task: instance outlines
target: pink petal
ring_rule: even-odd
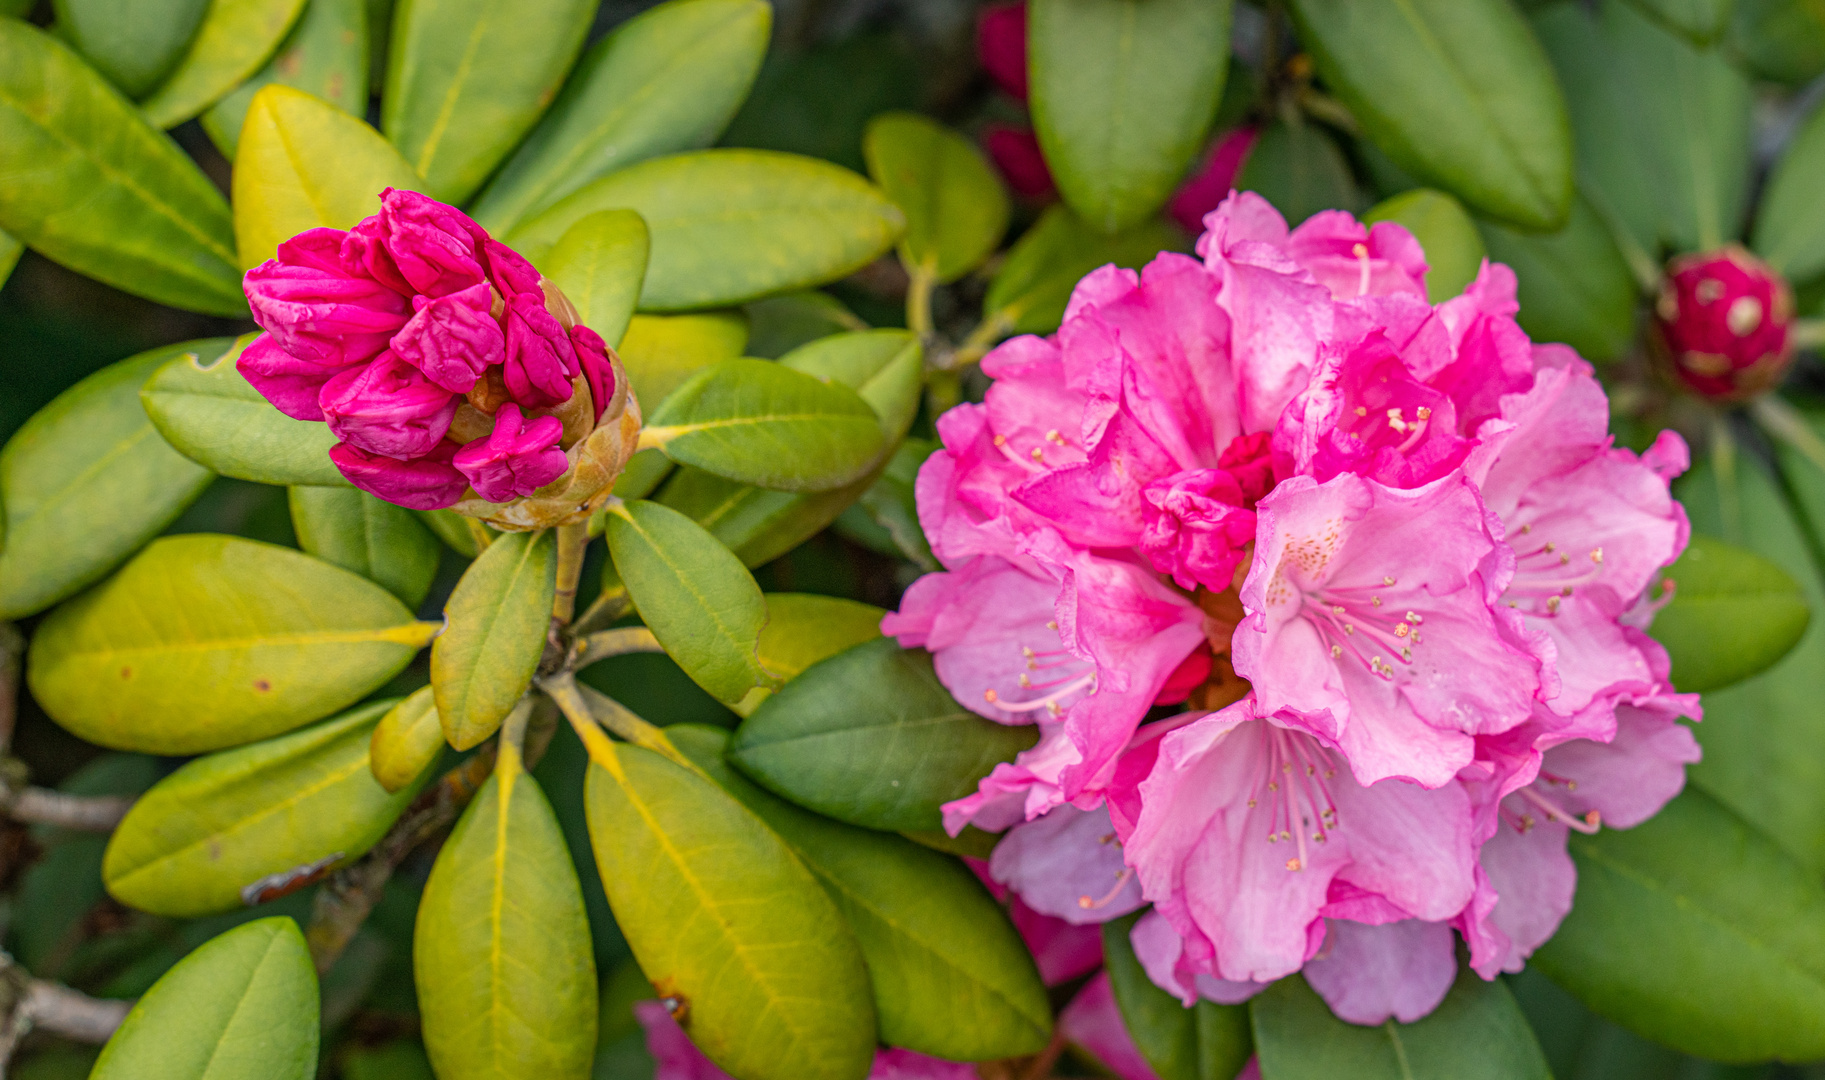
[[[301,421],[323,421],[324,416],[319,403],[321,389],[338,370],[298,359],[283,349],[269,332],[258,337],[243,350],[236,362],[236,369],[252,386],[285,415]]]
[[[1107,809],[1083,811],[1067,805],[1059,807],[1034,820],[1014,826],[996,846],[989,864],[993,879],[1009,887],[1036,911],[1076,924],[1097,924],[1129,913],[1142,905],[1139,886],[1125,864]]]
[[[454,455],[453,463],[484,500],[499,503],[526,496],[557,479],[570,468],[568,458],[558,445],[563,432],[563,423],[551,415],[524,422],[519,407],[509,403],[501,406],[495,417],[495,426],[489,436],[468,443]]]
[[[994,81],[1009,94],[1023,102],[1027,100],[1028,91],[1027,82],[1026,39],[1027,15],[1024,0],[1012,0],[983,8],[978,19],[976,40],[978,60]]]
[[[454,393],[467,393],[487,368],[504,361],[504,334],[491,313],[492,294],[487,284],[481,284],[437,298],[414,297],[415,314],[391,340],[391,350],[439,386]]]
[[[1109,976],[1106,971],[1097,974],[1083,987],[1059,1016],[1058,1024],[1068,1042],[1088,1054],[1121,1080],[1158,1080],[1157,1075],[1133,1043],[1115,1000]]]
[[[580,369],[569,335],[558,321],[546,308],[543,294],[527,292],[508,299],[505,317],[505,360],[503,375],[509,393],[515,402],[526,408],[550,407],[568,400],[572,392],[572,381]]]
[[[400,458],[419,457],[438,445],[450,427],[459,399],[449,391],[431,381],[410,364],[388,352],[363,367],[346,369],[325,383],[318,400],[331,430],[344,442],[371,453]]]
[[[1443,999],[1457,977],[1454,938],[1448,923],[1407,920],[1376,926],[1344,921],[1330,921],[1325,948],[1303,968],[1306,979],[1339,1018],[1356,1025],[1380,1025],[1391,1018],[1409,1024],[1431,1013]]]
[[[414,509],[430,510],[447,508],[457,502],[468,488],[468,480],[449,463],[457,447],[446,442],[433,449],[429,455],[406,461],[369,453],[342,442],[330,449],[329,456],[342,474],[356,487],[387,501]]]

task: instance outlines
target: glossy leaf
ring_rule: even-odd
[[[510,0],[400,0],[393,23],[382,103],[381,128],[425,181],[427,193],[452,204],[467,201],[533,126],[556,93],[584,41],[596,5],[588,0],[557,0],[530,6]]]
[[[316,226],[345,229],[379,210],[379,195],[387,186],[413,189],[422,186],[415,172],[391,145],[362,120],[311,94],[285,85],[270,85],[253,95],[241,133],[242,143],[233,176],[235,231],[242,266],[251,268],[274,256],[279,243]]]
[[[439,757],[445,741],[434,701],[434,690],[427,684],[387,710],[373,731],[369,747],[370,770],[375,780],[388,792],[400,792],[423,775]]]
[[[682,1024],[697,1046],[720,1066],[748,1080],[861,1080],[869,1072],[875,1048],[875,1025],[868,979],[861,953],[834,903],[790,850],[757,816],[701,774],[631,744],[607,744],[588,772],[586,796],[591,844],[617,923],[656,993],[679,999],[684,1008]]]
[[[246,317],[227,201],[172,139],[152,128],[131,104],[57,39],[22,22],[0,19],[0,171],[9,178],[0,188],[0,227],[48,258],[121,289],[165,304],[218,315]],[[81,213],[67,213],[74,193],[81,193]]]
[[[166,754],[199,753],[270,736],[330,714],[367,695],[403,668],[439,627],[418,621],[386,590],[356,575],[291,550],[234,537],[195,533],[156,540],[107,581],[53,611],[36,629],[27,670],[34,697],[60,725],[98,745]]]
[[[164,347],[115,363],[66,390],[24,424],[0,450],[0,501],[5,507],[5,538],[0,550],[0,618],[15,619],[37,612],[91,584],[171,523],[214,478],[209,472],[170,448],[157,434],[140,405],[139,389],[154,370],[179,353],[215,354],[227,347],[227,339],[213,339]]]
[[[1788,143],[1775,166],[1761,200],[1754,231],[1754,248],[1770,263],[1797,282],[1804,283],[1825,273],[1825,211],[1816,195],[1825,181],[1825,107],[1816,107]]]
[[[825,529],[862,495],[874,481],[872,472],[846,486],[821,492],[801,493],[771,490],[737,482],[695,468],[687,467],[676,469],[654,497],[656,501],[687,516],[702,526],[750,568],[757,568],[781,556]]]
[[[1294,0],[1289,9],[1327,87],[1346,104],[1366,135],[1397,164],[1424,182],[1451,192],[1473,209],[1525,228],[1554,229],[1565,221],[1573,194],[1573,146],[1565,102],[1544,52],[1515,6],[1507,0]]]
[[[1002,183],[978,147],[969,139],[917,113],[891,112],[871,120],[862,143],[870,176],[905,215],[907,226],[899,244],[899,257],[908,270],[940,284],[952,281],[976,267],[994,251],[1007,227],[1010,205]]]
[[[992,767],[1035,743],[1035,728],[998,725],[962,708],[938,681],[927,652],[901,649],[892,639],[882,639],[853,647],[807,669],[754,711],[736,732],[729,759],[750,777],[782,797],[841,821],[882,830],[931,830],[941,827],[940,805],[971,793]]]
[[[213,0],[188,48],[172,73],[141,105],[148,119],[156,126],[169,129],[200,114],[256,72],[272,56],[305,7],[305,0]]]
[[[729,733],[702,725],[676,725],[666,731],[677,747],[775,832],[825,888],[854,933],[869,971],[880,1037],[884,1043],[951,1060],[974,1061],[1034,1054],[1044,1047],[1051,1025],[1051,1010],[1032,958],[1005,913],[970,871],[957,862],[903,838],[838,823],[792,806],[734,772],[723,759]]]
[[[1486,252],[1474,222],[1458,201],[1446,193],[1430,189],[1417,189],[1394,196],[1372,207],[1362,216],[1365,223],[1392,221],[1405,227],[1423,247],[1428,265],[1425,282],[1430,302],[1437,304],[1460,294],[1476,277]]]
[[[1059,325],[1072,289],[1086,273],[1109,262],[1136,270],[1163,250],[1182,250],[1188,247],[1182,234],[1158,220],[1148,220],[1123,233],[1110,236],[1091,228],[1063,205],[1048,208],[1014,245],[992,280],[984,300],[985,320],[994,320],[1001,333],[1049,333]]]
[[[450,744],[458,750],[470,749],[494,733],[526,692],[545,648],[556,588],[556,546],[554,534],[546,530],[535,534],[512,533],[499,536],[467,568],[445,607],[446,627],[432,646],[431,681],[442,728]]]
[[[395,794],[387,793],[370,771],[369,743],[377,724],[395,703],[389,698],[303,730],[193,760],[161,781],[137,801],[111,837],[102,872],[110,894],[128,906],[171,917],[191,917],[227,911],[279,894],[291,880],[305,881],[358,857],[379,840],[416,794],[423,769]]]
[[[288,497],[292,524],[300,547],[309,554],[367,578],[388,589],[409,608],[416,609],[428,593],[440,559],[440,545],[413,512],[350,487],[307,487],[290,487]]]
[[[209,6],[209,0],[53,0],[52,9],[60,36],[129,97],[140,97],[155,87],[179,61]],[[26,17],[35,4],[28,4],[16,17]]]
[[[1312,123],[1273,124],[1259,135],[1235,181],[1239,189],[1255,191],[1268,199],[1290,224],[1296,225],[1323,209],[1353,210],[1361,206],[1361,197],[1350,172],[1349,165],[1333,138]]]
[[[1219,104],[1228,61],[1231,14],[1230,0],[1036,0],[1029,6],[1027,40],[1030,101],[1035,131],[1061,195],[1081,217],[1106,233],[1137,225],[1164,204],[1200,149]]]
[[[1712,691],[1747,678],[1779,662],[1797,644],[1809,625],[1810,612],[1799,584],[1776,564],[1756,554],[1704,536],[1696,536],[1680,559],[1664,573],[1677,586],[1671,603],[1656,615],[1651,632],[1667,648],[1672,661],[1672,683],[1683,692]]]
[[[907,433],[917,412],[924,383],[923,349],[917,336],[906,330],[883,329],[828,336],[798,348],[778,359],[779,366],[808,374],[826,383],[851,388],[874,410],[887,443],[896,445]]]
[[[646,624],[680,667],[708,692],[724,702],[739,702],[753,687],[773,685],[775,680],[761,667],[757,651],[758,636],[766,620],[766,605],[758,586],[737,558],[694,522],[675,511],[652,502],[638,501],[611,509],[606,524],[606,538],[616,569]]]
[[[749,321],[750,339],[744,354],[774,360],[809,342],[837,333],[870,329],[868,325],[830,294],[813,289],[751,301],[742,308]]]
[[[1117,1007],[1133,1044],[1161,1080],[1231,1080],[1241,1071],[1253,1050],[1247,1007],[1200,1000],[1189,1010],[1173,995],[1155,985],[1142,967],[1131,945],[1130,934],[1139,913],[1102,924],[1103,953]]]
[[[504,740],[494,773],[476,795],[439,853],[419,906],[412,954],[426,1046],[437,1075],[444,1080],[541,1080],[586,1077],[596,1044],[597,988],[594,958],[581,888],[555,814],[537,782],[526,772],[515,747]]]
[[[1598,1013],[1652,1039],[1685,1052],[1725,1061],[1812,1060],[1825,1055],[1825,891],[1813,876],[1745,822],[1699,790],[1688,790],[1639,827],[1573,838],[1570,848],[1578,868],[1578,892],[1572,911],[1532,962]]]
[[[709,146],[725,128],[751,87],[765,52],[771,24],[771,7],[760,0],[671,0],[622,23],[585,53],[551,108],[480,197],[473,211],[477,220],[493,232],[502,233],[596,179],[648,158]]]
[[[1338,1019],[1301,977],[1283,978],[1250,1001],[1250,1018],[1263,1080],[1300,1080],[1307,1077],[1347,1076],[1367,1080],[1551,1080],[1546,1060],[1525,1018],[1503,981],[1486,982],[1468,970],[1463,970],[1435,1012],[1410,1025],[1389,1021],[1378,1027],[1357,1026]]]
[[[903,215],[880,191],[852,172],[816,159],[765,151],[723,149],[677,154],[637,164],[596,180],[515,228],[508,241],[535,263],[578,219],[600,210],[622,208],[638,211],[651,232],[651,252],[640,305],[642,310],[665,311],[725,305],[835,280],[867,264],[890,247],[904,228]]]
[[[691,377],[650,414],[642,434],[642,446],[657,446],[676,462],[695,466],[733,480],[779,490],[822,491],[851,483],[867,473],[882,457],[885,440],[876,414],[856,392],[763,360],[726,360]]]
[[[816,662],[881,635],[880,622],[886,611],[872,605],[845,598],[803,593],[772,593],[766,595],[767,621],[758,638],[757,654],[763,668],[788,682]],[[773,692],[768,688],[756,688],[731,707],[740,715],[746,717]]]
[[[1571,346],[1587,359],[1601,361],[1621,356],[1634,343],[1639,292],[1636,281],[1607,226],[1583,197],[1578,197],[1565,227],[1553,234],[1527,234],[1485,221],[1478,224],[1490,258],[1514,269],[1517,278],[1518,322],[1535,341],[1560,342]]]
[[[242,339],[222,357],[206,363],[198,357],[180,357],[166,363],[153,374],[140,392],[143,408],[167,443],[188,457],[219,474],[262,483],[282,485],[346,485],[327,453],[337,440],[325,424],[297,421],[279,412],[236,370],[235,361],[252,337]]]
[[[1733,5],[1733,0],[1629,0],[1641,12],[1667,28],[1688,38],[1701,45],[1715,40],[1725,30]]]
[[[586,216],[573,225],[546,256],[544,266],[547,276],[559,286],[576,307],[580,322],[600,334],[611,349],[620,345],[638,301],[649,253],[649,233],[639,215],[627,210],[608,210]]]
[[[637,400],[649,417],[679,385],[701,370],[723,360],[742,357],[748,334],[746,320],[731,311],[680,315],[633,315],[618,350]]]
[[[103,1049],[91,1080],[210,1080],[245,1077],[267,1080],[312,1080],[317,1074],[319,1034],[319,987],[309,952],[296,922],[286,916],[251,921],[209,940],[165,973],[137,1003]]]
[[[242,128],[253,97],[265,85],[276,83],[302,90],[353,116],[365,116],[367,99],[368,47],[367,4],[364,0],[308,0],[303,13],[267,66],[232,91],[202,115],[202,126],[216,145],[231,161],[235,158]]]

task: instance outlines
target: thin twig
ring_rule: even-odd
[[[25,639],[11,622],[0,622],[0,755],[9,750],[16,724]]]
[[[557,536],[556,589],[553,606],[553,618],[561,625],[569,625],[575,612],[575,604],[588,541],[587,524],[559,526]]]
[[[647,722],[620,704],[589,687],[579,685],[571,672],[565,671],[538,681],[540,688],[553,699],[583,740],[592,757],[599,759],[605,739],[600,729],[604,728],[626,741],[657,753],[692,771],[701,771],[673,745],[660,728]]]
[[[583,634],[608,626],[628,611],[632,605],[630,596],[624,585],[613,587],[605,587],[584,613],[575,620],[572,628],[574,633]]]
[[[33,978],[22,1007],[34,1029],[44,1030],[78,1042],[97,1044],[106,1043],[131,1009],[132,1001],[94,998],[56,982]]]
[[[79,796],[40,787],[27,787],[0,801],[0,810],[13,820],[25,823],[49,825],[78,831],[108,833],[114,829],[132,806],[134,798],[122,796]]]
[[[663,648],[651,630],[641,625],[602,631],[577,639],[567,666],[572,670],[580,670],[600,660],[625,654],[662,652]]]

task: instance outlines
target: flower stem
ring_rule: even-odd
[[[631,605],[631,599],[624,585],[617,585],[613,587],[606,587],[575,622],[572,628],[574,633],[583,635],[606,626],[621,616]]]
[[[540,688],[555,701],[581,738],[592,760],[608,768],[612,759],[612,746],[603,733],[604,728],[629,743],[654,752],[693,772],[702,772],[673,745],[660,728],[639,717],[620,703],[588,687],[578,685],[572,672],[566,671],[540,680]]]
[[[588,543],[587,524],[561,525],[557,531],[557,554],[556,585],[552,615],[562,625],[569,625],[574,614],[579,581],[583,567],[586,548]]]
[[[924,341],[929,342],[933,337],[934,329],[931,311],[931,296],[936,283],[930,271],[922,267],[909,268],[909,283],[906,299],[906,315],[907,327]]]
[[[665,651],[649,628],[637,626],[606,630],[578,639],[568,663],[570,669],[579,670],[605,658],[633,653],[655,653]]]

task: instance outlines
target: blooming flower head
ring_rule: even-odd
[[[507,529],[528,529],[582,520],[607,496],[636,439],[641,416],[617,359],[596,334],[579,324],[569,300],[519,255],[495,241],[461,211],[416,193],[387,189],[379,212],[348,230],[314,228],[279,245],[276,257],[246,273],[244,287],[256,321],[266,332],[241,352],[236,367],[276,408],[297,420],[326,422],[339,441],[329,456],[350,483],[383,499],[417,509],[453,508]]]
[[[1080,281],[1057,335],[1011,339],[984,359],[987,399],[939,418],[944,448],[924,465],[917,487],[921,521],[945,570],[916,582],[883,630],[934,652],[938,675],[966,706],[1003,723],[1038,722],[1042,739],[946,809],[946,826],[1008,829],[987,869],[1035,910],[1082,923],[1153,905],[1134,929],[1136,951],[1156,982],[1185,999],[1241,1000],[1273,980],[1301,970],[1341,1017],[1363,1024],[1425,1016],[1456,978],[1455,935],[1465,938],[1480,975],[1515,969],[1554,929],[1571,902],[1567,831],[1639,823],[1677,792],[1697,747],[1677,717],[1698,713],[1695,699],[1672,692],[1665,653],[1643,633],[1654,576],[1684,549],[1688,525],[1667,484],[1688,464],[1684,444],[1667,432],[1642,456],[1610,445],[1607,401],[1589,366],[1563,346],[1534,345],[1515,323],[1515,276],[1488,264],[1460,297],[1428,304],[1424,252],[1404,229],[1325,211],[1293,230],[1259,197],[1233,194],[1207,218],[1197,260],[1165,253],[1138,273],[1106,267]]]
[[[1791,327],[1794,300],[1786,280],[1768,264],[1735,244],[1717,251],[1681,256],[1668,265],[1655,308],[1656,322],[1674,373],[1688,386],[1706,398],[1728,401],[1749,398],[1777,384],[1793,357]]]

